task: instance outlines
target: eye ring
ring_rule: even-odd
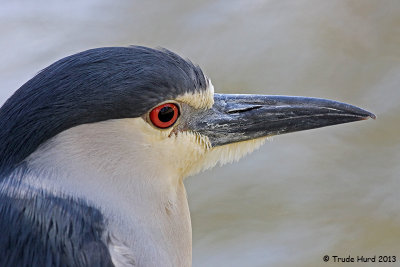
[[[179,115],[179,109],[177,105],[172,103],[166,103],[161,105],[160,105],[151,110],[149,114],[150,119],[154,126],[155,126],[162,129],[167,128],[173,125],[176,121]]]

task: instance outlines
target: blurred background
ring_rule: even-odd
[[[4,0],[0,8],[0,106],[17,89],[40,70],[56,60],[76,52],[95,47],[138,45],[165,47],[199,64],[212,80],[217,92],[296,95],[329,98],[357,105],[375,113],[377,119],[291,134],[278,137],[238,163],[215,168],[186,180],[193,225],[193,266],[337,266],[331,261],[323,263],[323,255],[354,256],[395,255],[400,262],[400,68],[400,0],[351,0],[331,1],[309,0],[239,0],[173,1],[91,0],[52,1]],[[354,264],[350,266],[374,266],[378,264]]]

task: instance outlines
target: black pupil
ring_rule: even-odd
[[[166,106],[168,107],[163,107],[160,111],[158,115],[159,120],[163,122],[169,122],[174,116],[174,110],[170,107]]]

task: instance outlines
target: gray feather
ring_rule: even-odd
[[[96,209],[79,200],[57,197],[37,191],[30,197],[17,198],[11,197],[4,193],[9,189],[2,183],[0,193],[0,266],[5,267],[50,267],[67,266],[71,267],[86,266],[114,266],[106,243],[105,222],[101,213]]]

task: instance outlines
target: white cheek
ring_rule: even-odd
[[[143,134],[143,138],[145,142],[150,149],[147,152],[147,158],[151,158],[154,160],[154,164],[165,167],[165,171],[177,172],[175,174],[183,178],[192,173],[192,169],[199,161],[201,162],[207,152],[209,151],[211,144],[207,137],[191,132],[187,132],[171,133],[173,129],[163,130],[156,129],[144,121],[142,122],[137,122],[136,127],[140,128]],[[148,154],[152,152],[152,156]]]
[[[213,167],[218,164],[221,165],[232,162],[237,161],[241,158],[257,149],[264,144],[267,138],[265,137],[216,147],[212,147],[208,137],[202,135],[197,133],[189,132],[180,132],[176,135],[173,133],[171,134],[172,129],[168,130],[158,130],[143,121],[136,121],[136,128],[140,128],[145,140],[145,143],[150,147],[153,154],[154,163],[164,166],[165,171],[177,171],[177,175],[184,178],[188,176],[194,175],[202,171]]]

